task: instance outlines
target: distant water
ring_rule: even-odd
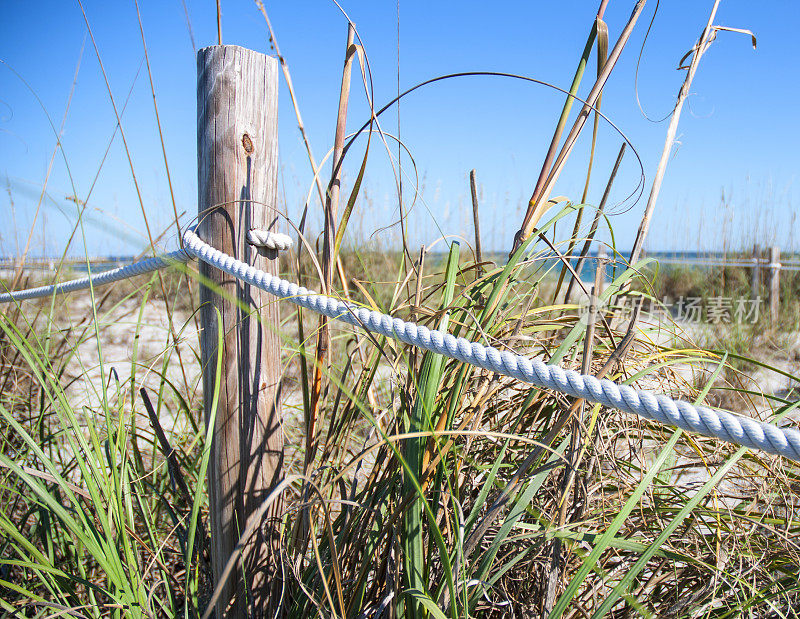
[[[128,264],[134,261],[137,258],[133,256],[110,256],[104,257],[89,258],[87,267],[87,260],[83,259],[71,259],[65,260],[62,270],[68,269],[73,272],[84,273],[90,268],[93,273],[99,273]],[[31,271],[42,272],[55,271],[59,265],[59,260],[55,259],[50,260],[46,259],[30,260],[25,263],[24,270],[29,272]],[[0,258],[0,272],[6,272],[15,270],[18,266],[14,259],[8,258]]]
[[[668,268],[679,265],[673,264],[684,262],[686,266],[694,266],[701,268],[708,266],[706,262],[724,261],[733,262],[750,259],[750,255],[737,254],[733,252],[725,252],[676,251],[657,251],[645,252],[642,257],[653,258],[657,260],[668,260],[668,263],[663,264],[662,268]],[[605,269],[605,280],[610,280],[625,268],[626,262],[630,255],[630,250],[620,251],[616,258],[616,265],[612,260],[613,256],[609,253],[605,255],[608,262]],[[582,281],[593,281],[597,256],[596,252],[588,255],[584,261],[578,274]],[[535,257],[536,265],[543,270],[551,270],[558,272],[562,263],[558,258],[551,254]],[[507,258],[507,254],[497,253],[485,255],[483,259],[489,259],[501,265]],[[569,262],[573,269],[577,268],[578,258],[570,258]]]
[[[749,259],[749,255],[745,256],[731,252],[665,251],[646,252],[647,257],[680,262],[685,261],[688,266],[697,261],[707,261],[724,260],[733,261],[744,259]],[[133,262],[137,257],[122,255],[118,256],[96,257],[88,259],[93,273],[98,273]],[[25,268],[29,271],[54,271],[58,264],[58,259],[46,260],[37,259],[28,261]],[[589,254],[583,264],[579,276],[583,281],[591,281],[594,277],[596,254]],[[606,279],[612,279],[615,269],[618,275],[630,251],[625,249],[618,257],[618,265],[608,264],[606,268]],[[543,255],[536,259],[537,266],[544,270],[558,268],[559,260],[551,255]],[[87,271],[86,259],[69,259],[68,266],[74,272],[83,273]],[[483,255],[485,260],[491,260],[498,264],[503,264],[507,258],[506,253],[491,253]],[[5,272],[15,268],[14,259],[7,257],[0,257],[0,271]],[[578,258],[571,258],[570,263],[573,268],[577,267]]]

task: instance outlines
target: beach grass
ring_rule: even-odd
[[[313,344],[322,330],[316,318],[285,303],[281,325],[286,451],[284,481],[273,491],[286,499],[281,521],[281,613],[291,617],[682,617],[793,616],[800,600],[800,547],[795,540],[799,465],[784,459],[690,434],[513,380],[336,323],[328,325],[330,345],[323,356]],[[215,409],[202,411],[197,310],[198,273],[193,265],[81,293],[6,307],[0,316],[0,607],[8,617],[209,617],[218,583],[211,571],[207,479]],[[279,263],[282,275],[380,311],[513,352],[694,402],[734,407],[738,412],[778,423],[796,424],[800,375],[755,354],[753,330],[728,333],[713,345],[671,321],[653,324],[628,311],[631,298],[750,293],[742,272],[656,271],[649,257],[630,265],[612,244],[613,276],[589,310],[593,287],[552,254],[570,254],[596,233],[584,223],[607,220],[579,186],[573,199],[548,195],[586,124],[585,144],[593,149],[598,129],[585,121],[564,136],[574,99],[568,95],[515,248],[506,258],[478,262],[467,246],[445,239],[438,255],[404,244],[395,253],[360,250],[342,240],[358,219],[359,182],[354,182],[341,219],[321,231],[332,253],[304,243]],[[578,93],[592,49],[599,55],[594,111],[610,69],[604,65],[609,44],[600,6],[570,89]],[[744,374],[755,368],[786,381],[787,390],[763,389]],[[796,328],[795,307],[787,300],[787,322],[773,331]],[[787,299],[796,298],[797,277],[786,277]],[[7,284],[18,289],[31,282],[17,276]],[[366,86],[367,70],[363,54],[356,54]],[[585,182],[599,163],[590,159]],[[315,371],[323,387],[313,394]]]

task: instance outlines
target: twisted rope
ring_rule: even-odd
[[[183,234],[184,249],[91,276],[63,283],[0,295],[0,303],[19,301],[98,286],[149,272],[196,257],[210,265],[275,296],[329,317],[444,356],[529,383],[692,432],[775,454],[800,462],[800,432],[720,410],[715,410],[643,391],[545,363],[538,359],[531,359],[423,326],[322,295],[243,263],[203,242],[191,229]]]
[[[178,250],[161,256],[148,258],[134,263],[92,275],[61,283],[0,294],[0,303],[16,302],[71,292],[108,284],[151,272],[179,263],[186,263],[191,257],[183,250]]]
[[[11,302],[17,302],[77,291],[112,283],[136,276],[152,272],[179,263],[185,263],[192,258],[183,250],[178,250],[161,256],[148,258],[120,267],[92,275],[57,284],[53,284],[19,291],[13,291],[0,294],[0,304]],[[289,249],[293,246],[292,238],[285,234],[255,229],[250,229],[247,234],[247,241],[252,245],[278,251]]]
[[[724,411],[719,411],[643,391],[545,363],[538,359],[530,359],[423,326],[322,295],[247,265],[205,243],[191,230],[182,235],[186,251],[204,262],[275,296],[329,317],[453,359],[579,398],[692,432],[780,455],[800,463],[800,432]]]

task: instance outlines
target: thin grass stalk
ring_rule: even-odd
[[[585,241],[575,268],[575,272],[580,275],[593,240],[604,212],[604,209],[617,173],[624,155],[627,144],[624,141],[621,146],[598,208],[594,216],[589,232]],[[568,304],[576,280],[574,276],[571,278],[564,297],[564,303]]]
[[[334,242],[341,178],[341,163],[345,139],[347,112],[350,90],[350,82],[352,62],[354,51],[353,41],[355,32],[352,23],[348,23],[346,50],[341,86],[334,143],[331,180],[328,187],[325,206],[325,220],[322,264],[323,276],[322,289],[324,294],[330,294],[331,290],[334,265]],[[329,367],[328,351],[329,347],[330,329],[327,317],[320,315],[318,334],[311,391],[310,408],[306,425],[306,449],[304,459],[304,473],[308,474],[309,468],[313,462],[316,450],[316,423],[322,406],[323,394],[323,370]]]
[[[153,103],[154,111],[165,170],[175,222],[176,233],[179,238],[181,234],[179,218],[169,167],[163,133],[149,58],[149,54],[145,38],[138,0],[134,0],[142,43]],[[182,356],[180,343],[175,332],[172,317],[173,312],[169,307],[169,301],[165,294],[164,300],[167,310],[170,329],[175,342],[175,348],[187,392],[190,388]],[[187,271],[184,280],[187,287],[192,313],[196,316],[192,291],[192,283]],[[197,316],[194,323],[199,327]]]
[[[409,320],[416,322],[419,317],[419,310],[423,301],[423,281],[425,265],[426,251],[425,245],[421,245],[419,255],[415,271],[416,281],[413,302],[409,316]],[[409,367],[417,367],[418,349],[414,348],[410,351],[409,358]],[[412,373],[409,373],[406,380],[406,391],[409,393],[413,385]]]
[[[587,97],[586,102],[575,121],[553,166],[538,200],[538,204],[542,204],[548,197],[566,163],[592,109],[596,109],[596,105],[602,93],[603,88],[623,50],[639,16],[644,7],[645,0],[639,0],[625,28],[621,34],[594,85]],[[528,226],[527,234],[530,234],[539,217],[534,216]]]
[[[46,193],[46,189],[53,166],[56,155],[60,149],[62,149],[61,141],[76,85],[82,60],[85,42],[85,37],[84,39],[76,66],[70,91],[67,100],[60,128],[56,134],[56,144],[50,158],[39,198],[34,213],[30,229],[22,255],[18,256],[19,263],[12,279],[10,289],[14,289],[19,285],[22,275],[23,268],[27,257],[38,216]]]
[[[648,232],[651,219],[658,198],[665,173],[674,142],[684,102],[688,96],[690,87],[698,68],[701,58],[710,45],[714,34],[713,22],[721,0],[715,0],[709,18],[698,42],[695,46],[691,61],[686,76],[678,94],[677,100],[670,119],[664,146],[645,209],[629,259],[630,264],[638,261]]]
[[[99,166],[84,200],[80,200],[75,192],[74,200],[78,209],[78,218],[70,233],[58,262],[56,270],[53,279],[54,282],[58,280],[65,266],[66,258],[70,247],[77,233],[81,227],[81,221],[82,214],[93,192],[112,145],[117,132],[120,128],[119,125],[115,125],[112,135],[108,142]],[[143,63],[142,61],[132,82],[125,99],[120,112],[120,116],[124,116],[140,71]],[[50,314],[52,317],[55,307],[55,295],[52,296],[50,307]],[[106,297],[110,294],[111,290],[110,288],[101,300],[101,305]],[[73,190],[75,190],[75,186],[71,179]]]
[[[587,203],[589,189],[592,173],[600,119],[599,110],[602,104],[602,92],[600,93],[594,113],[594,119],[590,150],[585,182],[579,208],[577,212],[572,234],[569,239],[567,254],[571,256],[578,241],[578,237],[585,207]],[[597,76],[599,79],[608,54],[608,27],[599,17],[596,22],[597,34]],[[557,298],[567,271],[566,267],[562,266],[552,299]]]
[[[582,435],[585,424],[585,401],[579,400],[573,404],[574,414],[571,424],[568,463],[563,472],[561,486],[560,507],[558,515],[558,528],[562,529],[566,523],[569,506],[569,496],[573,488],[577,472],[583,452],[580,448],[582,440]],[[604,277],[605,261],[598,260],[595,271],[595,277],[589,304],[584,342],[583,357],[581,365],[581,373],[585,375],[590,373],[594,342],[595,327],[598,313],[598,295],[602,285],[601,277]],[[562,571],[562,543],[560,537],[552,541],[552,556],[544,605],[544,613],[549,614],[555,602],[556,594]]]
[[[431,558],[426,561],[423,536],[424,508],[419,500],[414,500],[405,510],[403,538],[403,551],[406,588],[419,591],[427,595],[427,572]],[[444,357],[426,352],[418,376],[416,399],[408,423],[408,433],[432,431],[436,424],[433,417],[436,410],[436,401],[442,378],[444,367]],[[428,458],[426,446],[428,441],[421,439],[408,440],[405,446],[405,457],[410,469],[404,484],[404,496],[415,497],[417,490],[421,488]],[[445,287],[440,307],[445,312],[438,328],[446,330],[449,320],[449,314],[446,310],[453,300],[459,253],[459,244],[453,243],[450,247],[445,275]],[[425,614],[422,608],[411,604],[409,609],[411,617],[421,617]],[[446,409],[442,406],[441,414],[445,415]],[[440,557],[444,562],[447,557]]]
[[[548,175],[551,170],[552,164],[574,101],[573,96],[577,94],[581,82],[597,35],[597,26],[598,20],[596,19],[591,29],[577,68],[564,103],[541,170],[528,205],[528,209],[523,220],[522,229],[526,228],[528,220],[534,216],[533,210],[538,203]],[[512,250],[516,249],[516,245]]]
[[[105,71],[104,64],[96,42],[84,8],[81,0],[78,0],[87,29],[95,51],[104,80],[111,105],[114,112],[128,162],[138,201],[143,214],[143,218],[150,243],[150,248],[155,256],[156,249],[154,240],[144,206],[141,190],[134,170],[132,158],[127,142],[127,139],[121,123],[121,119],[119,113],[107,75]],[[163,279],[161,279],[162,292],[166,299],[166,293],[163,283]]]
[[[345,232],[360,192],[365,173],[370,150],[373,121],[377,124],[371,94],[371,84],[367,78],[368,62],[362,45],[354,44],[351,49],[353,54],[357,55],[366,96],[371,113],[367,138],[367,142],[361,164],[338,225],[336,232],[333,249],[333,258],[341,284],[344,298],[350,300],[351,296],[349,283],[344,268],[340,252]],[[356,330],[354,335],[356,342],[356,349],[363,367],[367,361],[363,345],[365,338],[360,330]],[[367,394],[370,404],[375,409],[376,401],[374,390],[370,384]],[[354,24],[350,21],[348,26],[353,29],[355,36],[359,36]],[[338,163],[341,168],[341,159],[344,155],[344,149]],[[383,135],[378,124],[378,130],[383,139]]]
[[[141,39],[143,45],[144,55],[153,102],[153,106],[165,170],[173,213],[176,233],[179,238],[181,234],[180,218],[178,213],[167,155],[165,141],[164,139],[153,78],[149,58],[149,53],[145,38],[138,0],[135,0],[135,4]],[[192,295],[192,280],[187,271],[184,280],[185,280],[189,295],[191,309],[193,314],[195,313],[194,299]]]
[[[216,17],[217,33],[218,45],[222,46],[222,30],[221,19],[222,15],[221,6],[221,0],[216,0]]]
[[[566,162],[583,127],[598,99],[625,46],[644,7],[646,0],[638,0],[626,25],[619,37],[606,62],[600,75],[585,100],[586,101],[565,140],[562,148],[538,195],[535,193],[532,197],[522,225],[515,238],[514,249],[530,236],[536,224],[541,217],[549,195]]]
[[[262,0],[255,0],[255,4],[264,17],[269,34],[269,40],[274,50],[281,67],[290,97],[300,133],[302,138],[314,177],[320,203],[324,209],[325,201],[325,193],[322,186],[318,167],[316,163],[310,143],[307,136],[294,89],[289,68],[284,56],[281,54],[277,39]]]
[[[572,578],[565,591],[557,601],[550,615],[553,619],[559,619],[566,610],[567,606],[574,597],[581,584],[599,560],[600,556],[608,547],[630,514],[636,507],[647,489],[665,464],[672,456],[674,448],[683,433],[679,428],[674,430],[669,440],[661,450],[648,471],[641,480],[622,508],[616,515],[611,524],[594,546],[589,556],[585,559],[577,573]],[[696,405],[702,403],[715,381],[725,366],[726,358],[723,358],[707,382],[704,388],[695,400]]]
[[[326,202],[320,174],[305,128],[288,65],[285,58],[282,54],[276,36],[262,0],[255,0],[255,4],[264,18],[269,34],[269,40],[280,64],[291,100],[299,132],[303,141],[312,172],[320,203],[324,210]],[[309,381],[309,372],[307,359],[305,330],[303,325],[304,317],[304,311],[298,307],[297,314],[298,339],[300,348],[299,362],[301,371],[303,398],[303,410],[306,417],[305,423],[307,428],[310,418],[312,385]],[[302,260],[302,236],[304,231],[307,211],[307,206],[301,217],[298,233],[298,247],[296,255],[296,271],[299,283],[304,285],[305,275]]]
[[[61,140],[68,112],[74,91],[85,46],[85,38],[84,38],[73,78],[72,84],[60,130],[56,130],[55,126],[48,112],[41,99],[36,92],[25,79],[10,66],[5,65],[25,86],[38,103],[47,119],[56,141],[56,145],[48,165],[48,169],[37,204],[36,210],[26,243],[26,248],[21,259],[19,255],[19,242],[15,224],[15,236],[16,256],[19,261],[18,269],[14,273],[10,288],[17,288],[29,246],[43,199],[46,193],[46,186],[51,172],[55,154],[60,151],[64,160],[65,167],[74,193],[76,192],[74,180],[70,168]],[[7,178],[7,187],[12,215],[12,221],[16,222],[15,215],[15,206],[10,186]],[[57,280],[63,264],[63,254],[53,280]],[[47,332],[49,342],[51,323],[48,321]],[[80,223],[79,221],[72,230],[74,235]],[[14,311],[17,316],[21,310],[18,306]],[[19,351],[15,351],[14,356],[18,357]],[[16,358],[12,361],[12,365],[16,365]],[[0,63],[4,64],[0,59]]]
[[[112,108],[116,119],[130,171],[148,237],[151,251],[155,257],[157,253],[155,242],[151,230],[137,177],[134,168],[131,154],[127,143],[127,139],[121,123],[121,119],[101,56],[95,38],[82,2],[78,0],[79,5],[98,61]],[[173,311],[169,304],[169,300],[161,271],[157,271],[158,278],[165,304],[171,334],[177,343],[173,319]],[[189,387],[183,363],[180,363],[185,383],[188,391]],[[93,303],[93,292],[90,291]],[[87,268],[90,268],[87,261]],[[180,360],[180,351],[178,355]]]
[[[581,199],[582,204],[586,203],[588,196],[589,187],[593,169],[593,165],[599,127],[600,116],[599,111],[602,105],[602,90],[598,97],[594,112],[594,120],[590,151],[585,183]],[[599,79],[608,57],[608,45],[609,41],[607,24],[598,15],[597,24],[597,58],[596,75]],[[574,239],[576,233],[573,233],[572,238]]]

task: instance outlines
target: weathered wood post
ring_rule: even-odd
[[[751,299],[756,300],[760,294],[760,269],[761,251],[757,244],[754,244],[752,254],[754,265],[751,271],[750,287],[751,289]]]
[[[595,293],[598,297],[603,294],[606,282],[606,265],[608,261],[606,246],[601,243],[598,248],[597,253],[597,259],[596,268],[599,273],[596,277],[596,291]]]
[[[278,305],[273,297],[200,262],[200,273],[211,282],[200,290],[202,331],[201,350],[206,421],[212,406],[219,334],[216,309],[220,311],[222,332],[221,383],[208,474],[213,564],[216,584],[251,515],[282,478],[284,444],[280,408],[280,383],[281,367]],[[197,60],[198,204],[199,236],[218,249],[260,269],[277,274],[277,252],[261,253],[245,241],[248,229],[278,230],[276,210],[278,157],[277,124],[278,62],[274,58],[230,44],[199,49]],[[280,583],[277,523],[284,505],[278,500],[243,548],[240,567],[232,571],[217,607],[216,617],[272,617],[276,598],[269,595]]]
[[[771,324],[776,325],[779,317],[779,307],[780,295],[779,288],[780,256],[780,251],[778,247],[772,246],[770,250],[769,277],[769,304]]]
[[[476,184],[476,170],[472,169],[469,174],[470,186],[472,202],[474,228],[475,248],[475,255],[478,265],[477,274],[479,278],[483,275],[481,239],[479,219],[479,209],[478,196]]]

